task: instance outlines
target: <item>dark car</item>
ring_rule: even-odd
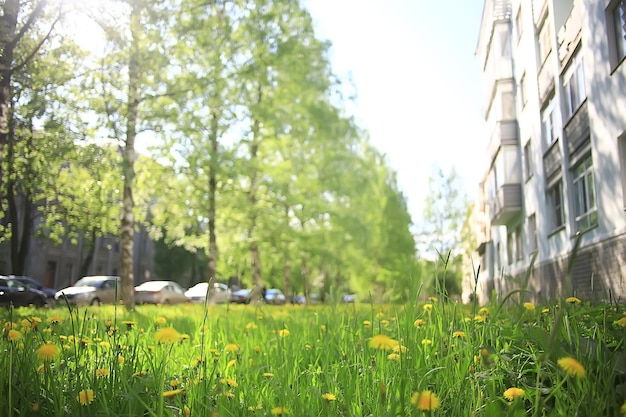
[[[18,307],[19,306],[26,306],[33,305],[39,307],[45,306],[48,301],[45,293],[34,288],[27,286],[15,278],[4,276],[0,276],[0,305],[8,306],[11,305]]]
[[[48,299],[54,300],[54,297],[57,291],[57,290],[52,288],[46,287],[41,284],[33,278],[26,276],[10,276],[10,278],[16,279],[27,286],[36,289],[45,293]]]

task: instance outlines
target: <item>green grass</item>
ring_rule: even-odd
[[[306,416],[400,416],[421,415],[466,416],[618,416],[626,398],[626,358],[624,352],[624,306],[610,305],[592,306],[585,303],[554,305],[528,309],[521,305],[491,305],[479,312],[477,306],[438,301],[402,306],[361,304],[313,306],[138,306],[134,312],[113,306],[43,309],[25,308],[1,310],[0,317],[4,325],[0,361],[0,414],[4,416],[260,416],[279,415]],[[560,358],[574,358],[585,371],[584,379],[567,374],[559,364]],[[429,396],[419,395],[429,389],[441,403],[431,411],[418,410],[419,403],[428,403]],[[42,360],[39,349],[48,342],[60,348],[52,360]],[[157,343],[157,330],[172,327],[181,337],[165,333],[165,343]],[[523,389],[523,396],[510,401],[503,396],[508,388]],[[381,350],[369,346],[373,336],[381,334],[389,337],[381,341]],[[93,392],[93,401],[81,404],[80,392]]]

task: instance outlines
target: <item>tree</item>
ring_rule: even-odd
[[[447,175],[439,168],[429,179],[429,192],[425,201],[423,230],[420,235],[421,241],[421,249],[429,256],[432,263],[426,262],[432,273],[434,268],[434,282],[429,283],[431,287],[443,285],[445,279],[449,290],[457,295],[460,291],[460,280],[462,257],[462,226],[468,210],[468,198],[461,188],[457,174],[453,167]]]

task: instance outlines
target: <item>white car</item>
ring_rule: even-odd
[[[227,285],[220,283],[213,283],[213,289],[207,302],[211,304],[227,303],[230,302],[231,294],[231,290]],[[193,303],[204,303],[207,296],[207,292],[209,288],[209,283],[205,282],[202,282],[195,285],[185,292],[185,296]]]
[[[113,303],[121,297],[120,290],[120,278],[116,276],[88,276],[80,279],[72,286],[59,290],[55,295],[56,302],[64,302],[65,299],[69,304],[81,305],[98,305],[101,303]]]
[[[135,302],[138,304],[172,304],[188,302],[184,288],[177,283],[172,281],[147,281],[135,287]]]

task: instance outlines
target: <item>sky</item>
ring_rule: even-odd
[[[409,211],[417,228],[421,225],[429,177],[441,167],[447,174],[453,166],[461,179],[462,186],[471,199],[475,198],[482,175],[486,172],[486,150],[488,141],[483,115],[480,63],[475,54],[484,2],[477,0],[451,0],[447,1],[417,0],[305,0],[304,4],[312,15],[318,37],[332,42],[330,54],[331,63],[336,74],[350,75],[357,89],[356,105],[351,108],[359,125],[370,133],[370,143],[387,156],[388,165],[397,173],[398,185],[407,199]]]

